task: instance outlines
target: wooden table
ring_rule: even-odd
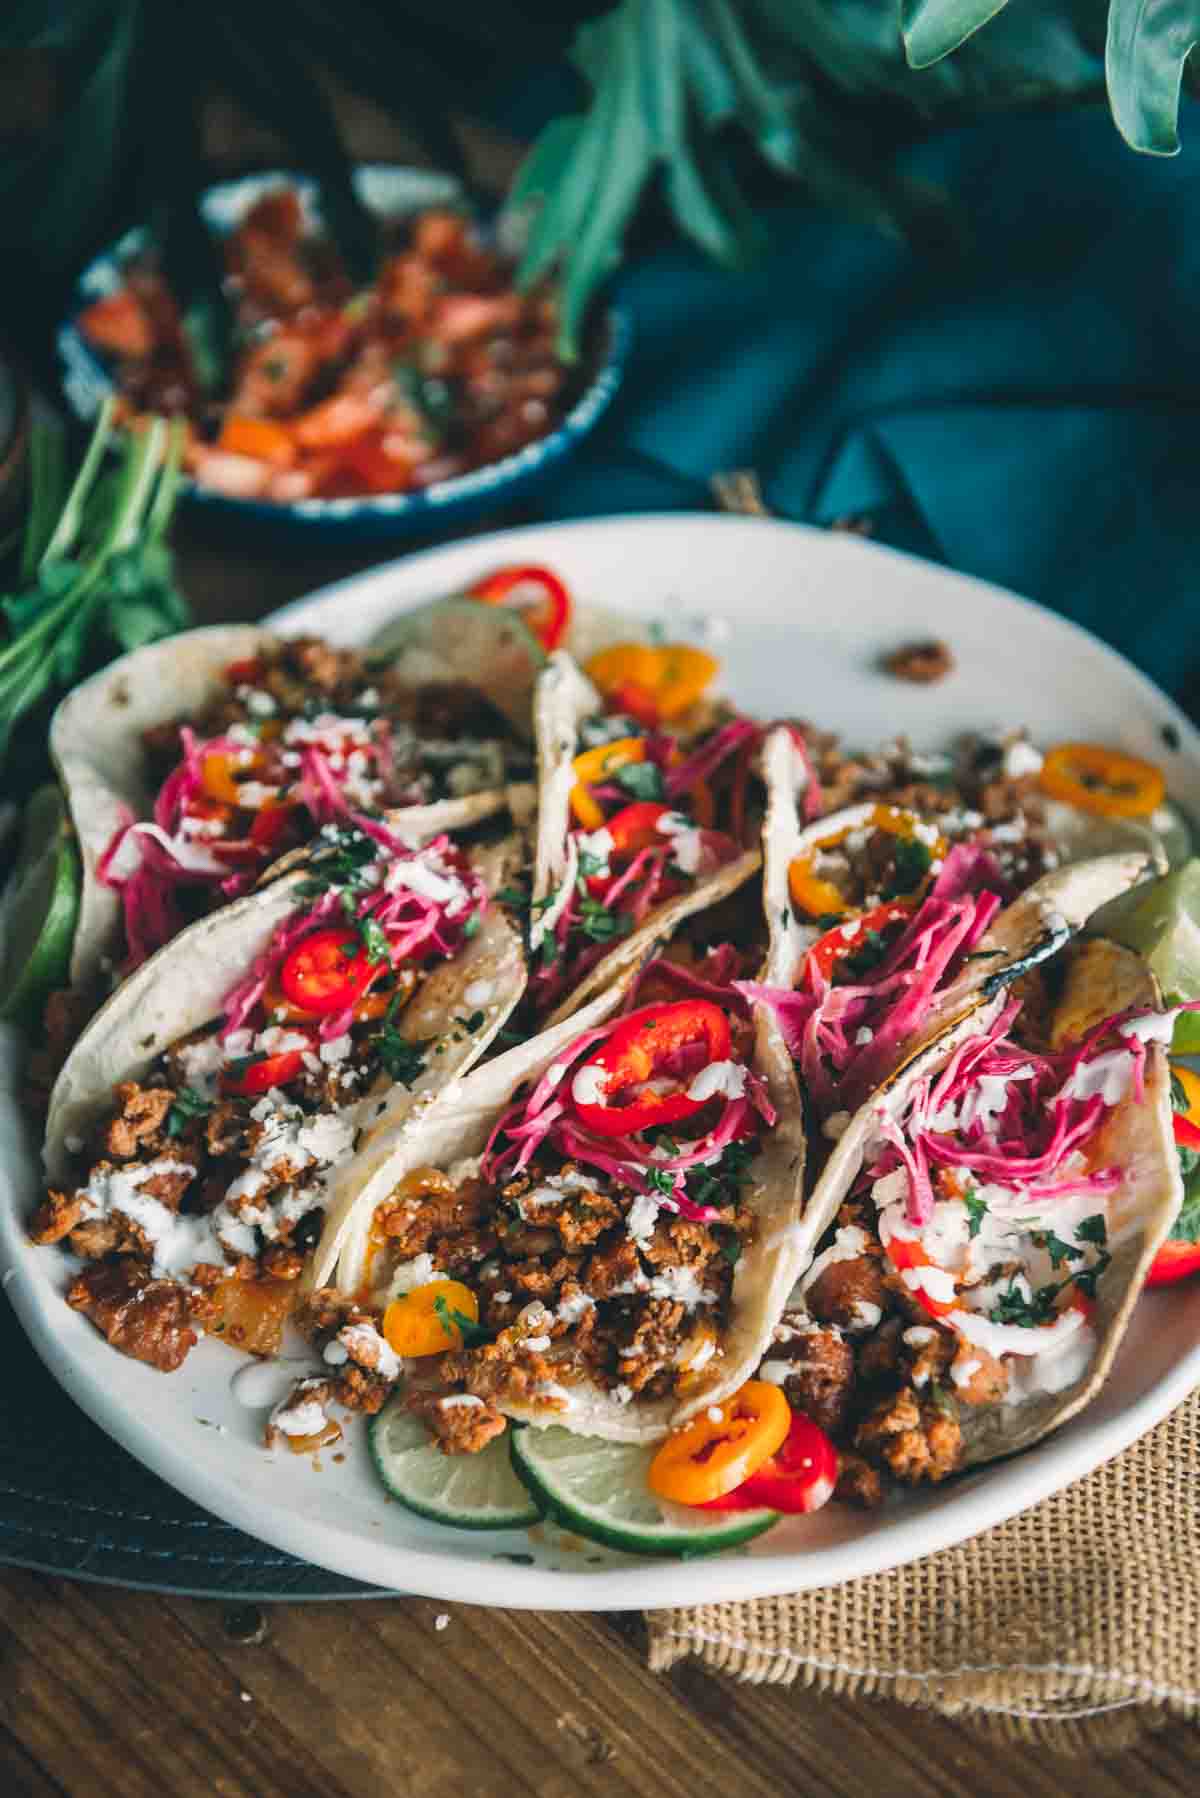
[[[1147,1733],[1136,1748],[1096,1763],[1060,1759],[1039,1748],[998,1746],[963,1724],[889,1703],[735,1684],[686,1663],[666,1678],[646,1671],[639,1618],[495,1612],[408,1598],[242,1607],[75,1583],[9,1568],[0,1572],[0,1792],[42,1798],[438,1798],[568,1798],[594,1793],[597,1798],[777,1798],[780,1793],[911,1798],[960,1793],[1001,1797],[1163,1798],[1200,1787],[1200,1734],[1184,1725]],[[186,527],[178,537],[184,583],[203,622],[252,617],[381,556],[320,555],[301,549],[223,546]]]

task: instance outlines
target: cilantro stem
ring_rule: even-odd
[[[98,474],[112,428],[115,396],[110,394],[105,397],[85,457],[61,511],[57,525],[51,534],[37,564],[38,568],[45,568],[50,563],[66,556],[75,542],[82,527],[86,500]]]

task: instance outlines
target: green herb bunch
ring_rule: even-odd
[[[0,771],[4,770],[20,718],[63,692],[103,661],[188,625],[188,606],[174,584],[172,560],[166,537],[177,494],[182,431],[156,418],[146,430],[124,439],[115,467],[103,466],[113,430],[111,402],[101,412],[82,464],[72,481],[68,472],[63,427],[50,418],[35,418],[30,445],[30,485],[26,523],[19,542],[9,547],[17,559],[12,585],[0,600],[6,632],[0,646]]]

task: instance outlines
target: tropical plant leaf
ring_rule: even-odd
[[[1110,0],[1105,65],[1112,115],[1122,135],[1133,148],[1159,156],[1178,153],[1178,112],[1184,65],[1191,50],[1200,40],[1200,4],[1195,0]]]
[[[901,31],[909,65],[915,69],[923,69],[956,50],[1005,6],[1008,0],[900,0]]]

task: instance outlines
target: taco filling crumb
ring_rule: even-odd
[[[791,1403],[828,1431],[846,1452],[844,1496],[870,1503],[882,1497],[881,1476],[907,1485],[938,1481],[961,1468],[967,1456],[971,1409],[1065,1391],[1085,1376],[1099,1345],[1093,1321],[1098,1284],[1137,1215],[1130,1170],[1115,1159],[1107,1131],[1117,1105],[1146,1103],[1145,1072],[1149,1044],[1170,1042],[1175,1014],[1143,1009],[1106,1018],[1077,1041],[1047,1050],[1014,999],[987,1030],[964,1041],[939,1071],[916,1080],[898,1111],[881,1095],[861,1170],[781,1322],[758,1377],[781,1384]]]
[[[415,689],[386,665],[375,667],[363,652],[304,637],[271,643],[256,657],[226,668],[227,689],[202,715],[153,727],[143,734],[148,787],[155,792],[152,821],[129,821],[113,838],[97,870],[100,880],[121,890],[129,968],[133,968],[195,918],[252,888],[266,867],[331,822],[493,790],[529,771],[528,757],[482,693],[467,685],[436,684]]]
[[[328,1175],[352,1155],[360,1105],[376,1085],[412,1084],[436,1048],[403,1035],[403,1013],[431,969],[457,953],[479,926],[489,898],[466,856],[443,836],[418,850],[337,826],[325,826],[320,851],[297,889],[297,905],[226,998],[221,1018],[172,1045],[143,1079],[118,1084],[111,1109],[85,1142],[67,1141],[80,1169],[75,1184],[52,1188],[30,1227],[35,1242],[63,1242],[88,1264],[67,1295],[123,1351],[167,1371],[179,1365],[202,1330],[256,1353],[274,1353],[302,1271],[320,1233]],[[469,1031],[473,1019],[464,1016],[449,1029]]]

